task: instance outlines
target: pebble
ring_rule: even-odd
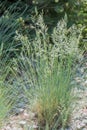
[[[38,129],[38,126],[37,125],[33,125],[32,128],[34,129]]]
[[[23,126],[26,124],[26,121],[20,121],[19,124]]]
[[[87,130],[87,128],[83,128],[82,130]]]
[[[15,128],[17,127],[13,128],[11,129],[13,130],[23,130],[20,128]]]

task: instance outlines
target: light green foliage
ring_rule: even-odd
[[[2,57],[1,58],[3,63],[3,59],[5,63],[7,61],[9,61],[14,57],[15,57],[17,56],[15,55],[20,53],[22,44],[18,41],[17,42],[14,40],[16,29],[21,35],[25,36],[26,34],[28,38],[36,36],[34,35],[35,31],[34,31],[36,24],[31,19],[31,16],[33,12],[34,17],[37,18],[40,10],[40,12],[41,12],[43,8],[43,18],[48,27],[47,34],[49,31],[51,35],[52,33],[53,27],[57,25],[58,20],[64,17],[64,16],[66,12],[69,20],[67,25],[71,25],[72,21],[76,19],[76,16],[74,19],[74,14],[77,13],[72,11],[76,10],[77,6],[78,5],[80,6],[80,2],[78,1],[76,2],[75,0],[73,2],[71,1],[56,1],[55,3],[55,0],[44,1],[42,0],[41,1],[36,0],[36,4],[37,2],[39,3],[35,5],[35,1],[32,5],[32,9],[31,6],[25,4],[19,1],[12,3],[11,3],[7,1],[0,1],[0,14],[1,12],[0,21],[0,47],[2,43],[3,45]],[[79,13],[78,19],[76,22],[77,24],[79,19],[79,21],[84,21],[82,20],[84,19],[80,20],[80,16],[81,16],[84,14],[80,12]],[[83,2],[81,7],[83,7],[83,3],[84,3],[84,6],[86,6],[85,2]],[[34,5],[37,9],[37,11],[34,11]],[[84,9],[84,13],[86,8],[81,8]],[[86,48],[86,42],[84,48]],[[80,41],[81,45],[83,44]],[[33,24],[34,23],[34,26],[32,26]],[[77,30],[79,30],[78,27]],[[34,13],[37,12],[36,14]],[[75,3],[79,3],[77,4]],[[72,10],[71,8],[72,6]],[[38,33],[37,35],[39,35]]]
[[[79,51],[78,46],[80,39],[81,34],[81,30],[77,29],[76,26],[72,26],[71,28],[67,28],[67,24],[66,19],[62,20],[58,22],[57,27],[54,28],[53,33],[50,38],[49,36],[47,27],[44,23],[43,17],[40,14],[36,23],[37,27],[36,29],[35,27],[36,35],[34,39],[29,39],[26,34],[25,36],[17,32],[15,39],[16,40],[21,42],[23,46],[22,47],[21,55],[19,56],[18,57],[18,62],[20,66],[21,70],[21,77],[17,78],[18,81],[24,90],[27,97],[28,97],[30,106],[31,106],[31,110],[37,113],[38,115],[38,121],[42,127],[47,123],[49,128],[49,129],[54,128],[62,127],[65,128],[69,119],[70,109],[70,105],[72,97],[71,94],[71,86],[72,88],[71,81],[71,75],[74,75],[71,73],[72,59],[73,58],[75,58]],[[51,44],[50,40],[52,40]],[[29,92],[28,90],[29,87]]]
[[[63,0],[48,0],[50,1],[44,0],[46,1],[42,0],[35,0],[37,4],[37,7],[38,11],[42,11],[40,10],[43,9],[44,15],[44,19],[47,25],[52,29],[53,26],[54,28],[55,24],[56,22],[57,24],[57,20],[60,20],[65,14],[66,13],[68,17],[69,21],[68,22],[68,26],[70,26],[75,23],[79,26],[81,26],[85,25],[85,28],[83,30],[83,42],[80,42],[80,47],[81,47],[85,50],[87,50],[87,1],[85,0],[65,0],[67,1]]]
[[[62,67],[63,67],[62,64],[58,63],[57,66],[55,62],[53,68],[51,68],[44,63],[47,61],[45,61],[41,63],[40,67],[37,72],[39,76],[38,77],[38,83],[36,88],[34,88],[35,94],[34,99],[32,102],[33,105],[32,108],[38,114],[38,118],[39,124],[40,122],[42,126],[46,124],[44,123],[48,123],[50,127],[50,128],[65,127],[67,123],[69,118],[70,108],[71,97],[70,92],[71,89],[70,78],[71,71],[67,69],[70,69],[70,66],[67,66],[66,72]],[[61,123],[61,127],[60,125]]]
[[[68,25],[67,17],[64,13],[69,11],[68,10],[73,10],[75,6],[73,2],[78,3],[72,0],[70,1],[51,0],[45,1],[41,0],[36,0],[31,7],[36,6],[35,11],[27,5],[22,6],[22,2],[18,1],[11,5],[4,5],[0,1],[0,6],[1,8],[0,13],[3,14],[0,18],[0,76],[0,124],[3,120],[7,115],[7,114],[10,109],[14,104],[16,99],[23,90],[24,90],[26,96],[29,100],[29,104],[32,110],[39,114],[37,119],[41,128],[46,126],[46,130],[59,128],[63,127],[64,129],[69,119],[70,109],[71,111],[70,104],[72,102],[71,89],[72,85],[71,84],[71,74],[72,76],[71,70],[73,66],[72,60],[78,59],[78,55],[80,51],[78,47],[81,38],[82,28],[81,29],[74,25],[70,27]],[[38,16],[39,12],[43,9],[43,16],[41,15]],[[31,16],[30,12],[34,15],[30,23]],[[59,21],[58,20],[62,18],[65,15],[65,18]],[[68,17],[71,18],[72,11]],[[57,27],[55,24],[58,22]],[[9,61],[11,62],[6,65]],[[69,7],[73,7],[72,9]],[[49,33],[50,31],[51,29],[51,33]],[[20,87],[21,89],[22,91],[20,91]]]
[[[7,88],[10,86],[6,86],[4,82],[4,78],[6,78],[4,76],[0,76],[0,128],[2,125],[4,120],[8,120],[7,119],[9,115],[9,113],[12,107],[12,102],[9,98],[10,94],[9,96],[11,88]]]
[[[18,94],[19,90],[18,91],[17,87],[16,83],[14,86],[13,81],[14,77],[15,77],[13,73],[14,71],[13,69],[12,71],[11,64],[7,65],[6,68],[3,64],[1,67],[1,61],[0,63],[0,129],[4,124],[5,126],[5,124],[8,120],[11,114],[14,114],[12,113],[11,113],[16,104],[16,102],[18,98],[19,94],[18,96],[19,92]],[[12,75],[9,74],[11,73]]]
[[[8,108],[6,104],[6,100],[5,97],[3,97],[3,90],[0,89],[0,128],[2,124],[3,119],[5,119],[5,117],[8,111]],[[0,86],[1,87],[1,86]],[[4,96],[5,96],[5,95]]]
[[[74,55],[74,58],[77,57],[78,53],[79,55],[79,50],[78,48],[82,34],[80,33],[82,33],[82,29],[77,28],[75,25],[74,25],[69,28],[67,28],[67,24],[65,20],[61,20],[53,30],[53,32],[52,36],[53,42],[55,45],[53,49],[53,51],[56,50],[57,56],[59,53],[59,57],[60,57],[62,58],[67,56],[70,55],[73,57]]]
[[[27,51],[28,55],[31,59],[35,60],[40,58],[43,57],[43,59],[48,59],[52,62],[53,61],[52,56],[55,60],[55,58],[63,59],[66,59],[68,55],[69,56],[72,56],[70,57],[76,58],[80,51],[78,47],[80,42],[82,32],[82,28],[76,28],[78,27],[74,25],[69,28],[67,26],[67,16],[65,16],[65,18],[58,22],[57,26],[55,28],[54,26],[53,32],[51,36],[48,33],[48,29],[44,22],[43,18],[40,14],[36,23],[37,27],[38,26],[35,30],[36,35],[34,39],[29,39],[27,35],[24,35],[20,34],[17,30],[15,38],[16,41],[20,41],[23,46],[22,49],[28,50]],[[27,55],[24,51],[25,57],[27,57]]]

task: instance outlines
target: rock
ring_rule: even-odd
[[[21,113],[25,110],[21,108],[19,109],[20,113]]]
[[[28,112],[25,110],[23,115],[24,115],[25,118],[28,118],[29,116]]]
[[[5,130],[11,130],[13,129],[9,126],[5,126],[4,129]]]
[[[87,119],[84,119],[82,122],[87,126]]]
[[[22,130],[19,128],[14,127],[14,128],[11,129],[13,130]]]
[[[26,121],[20,121],[19,124],[22,128],[26,125]]]
[[[37,125],[33,125],[32,128],[36,130],[38,129],[38,126]]]
[[[84,68],[81,68],[80,72],[81,71],[83,74],[84,72]]]
[[[77,83],[80,83],[81,82],[81,78],[77,77],[75,79]]]
[[[81,129],[85,127],[85,124],[84,123],[80,123],[78,124],[77,125],[77,129]]]
[[[85,85],[87,85],[87,79],[85,82]]]
[[[87,128],[83,128],[82,130],[87,130]]]

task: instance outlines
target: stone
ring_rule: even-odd
[[[22,128],[26,125],[26,121],[20,121],[19,124]]]
[[[38,126],[37,125],[33,125],[32,128],[37,130],[38,128]]]

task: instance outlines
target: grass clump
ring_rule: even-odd
[[[59,63],[56,65],[54,64],[53,68],[48,67],[48,69],[46,69],[45,62],[42,68],[39,69],[42,69],[38,71],[38,82],[36,86],[32,92],[33,97],[31,102],[32,106],[32,110],[37,113],[39,125],[44,128],[45,125],[48,124],[50,129],[54,129],[55,128],[57,129],[62,127],[65,128],[69,120],[70,114],[70,105],[72,101],[71,90],[72,85],[71,84],[71,70],[69,63],[66,69],[64,68],[63,64]]]
[[[70,28],[67,28],[67,25],[65,20],[60,21],[58,25],[54,28],[53,35],[49,36],[47,27],[44,23],[42,15],[41,17],[40,15],[36,24],[39,26],[34,30],[36,31],[36,35],[34,39],[29,39],[28,36],[24,36],[19,33],[17,33],[16,41],[17,40],[23,43],[21,54],[18,58],[18,61],[17,61],[20,66],[21,70],[21,78],[20,76],[18,83],[20,80],[21,86],[22,86],[29,101],[31,108],[32,111],[36,112],[38,117],[37,118],[39,126],[40,124],[40,129],[45,129],[45,125],[46,127],[48,126],[50,130],[53,129],[57,129],[64,128],[66,127],[70,117],[70,113],[71,109],[70,106],[72,102],[71,90],[72,84],[71,86],[71,81],[73,76],[72,71],[71,72],[73,65],[72,59],[77,59],[77,54],[79,53],[78,44],[80,40],[81,33],[78,29],[76,33],[76,27],[74,26]]]
[[[72,69],[73,65],[72,60],[76,61],[78,58],[79,51],[78,47],[80,42],[82,29],[77,28],[75,25],[69,28],[67,26],[67,15],[65,18],[58,22],[57,26],[53,30],[51,35],[48,30],[49,30],[45,24],[42,15],[37,16],[37,20],[33,16],[31,23],[34,23],[34,26],[28,25],[26,23],[26,19],[29,19],[30,17],[25,16],[27,10],[28,11],[27,5],[25,9],[22,13],[19,7],[20,2],[14,3],[16,5],[11,5],[6,8],[7,10],[1,16],[0,20],[0,24],[1,28],[0,29],[1,33],[0,38],[0,65],[3,66],[0,70],[0,75],[6,72],[5,77],[1,76],[0,83],[0,122],[2,122],[5,117],[15,101],[14,97],[20,96],[20,93],[24,94],[23,89],[25,92],[25,94],[30,104],[31,110],[37,114],[37,118],[40,129],[53,130],[64,128],[64,130],[68,123],[70,117],[71,105],[72,101],[71,90],[72,86],[71,81],[73,76]],[[31,35],[29,34],[32,28],[33,28]],[[7,67],[4,68],[4,63]],[[5,63],[9,63],[7,66]]]

